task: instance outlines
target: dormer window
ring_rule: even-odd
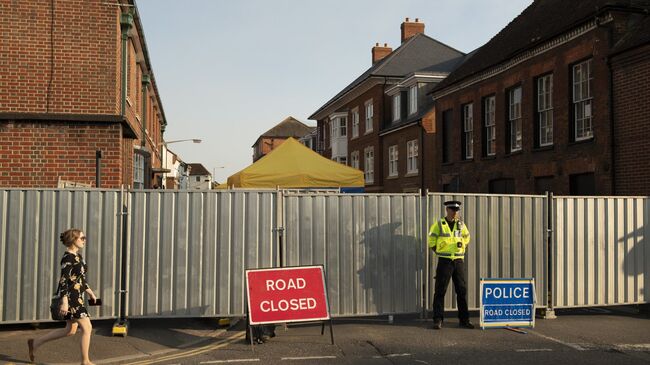
[[[400,120],[401,112],[401,96],[399,93],[393,96],[393,121],[398,121]]]
[[[411,115],[417,113],[417,107],[418,109],[417,100],[418,96],[417,89],[417,85],[416,85],[409,87],[409,110],[408,114]]]

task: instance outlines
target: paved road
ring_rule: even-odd
[[[485,330],[469,330],[457,328],[457,320],[449,319],[442,331],[431,330],[431,322],[411,317],[397,317],[392,325],[383,318],[340,320],[334,322],[335,345],[331,345],[328,331],[321,337],[319,325],[290,326],[286,331],[280,327],[277,331],[278,336],[252,350],[244,340],[243,322],[227,331],[217,331],[214,320],[135,320],[128,338],[110,337],[110,323],[98,321],[93,339],[92,357],[97,364],[164,364],[386,364],[522,364],[650,364],[650,317],[639,315],[631,306],[612,309],[586,309],[560,313],[558,320],[538,320],[535,329],[523,334],[501,329]],[[25,339],[36,335],[33,329],[5,327],[0,327],[0,363],[24,363],[26,359]],[[78,359],[78,336],[47,344],[37,355],[42,363],[70,364]],[[51,329],[40,329],[36,332],[43,333]]]
[[[243,341],[243,328],[234,328],[211,344],[132,364],[137,365],[153,363],[166,364],[307,364],[431,364],[445,363],[464,364],[550,364],[650,364],[650,318],[631,314],[629,310],[617,311],[595,309],[569,312],[557,320],[538,320],[536,328],[524,334],[502,329],[484,330],[469,330],[457,328],[457,320],[449,320],[446,328],[440,331],[430,329],[431,322],[414,319],[399,319],[392,325],[383,320],[372,319],[334,322],[335,346],[330,345],[327,330],[324,337],[320,335],[320,325],[293,326],[286,330],[278,328],[276,337],[267,343],[253,348]]]

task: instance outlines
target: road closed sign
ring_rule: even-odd
[[[246,270],[246,277],[249,314],[250,325],[291,322],[318,321],[330,319],[329,310],[327,299],[323,268],[322,266],[296,267]]]
[[[524,327],[534,327],[536,298],[535,297],[535,288],[534,279],[491,279],[481,278],[480,284],[481,288],[480,325],[481,328]]]

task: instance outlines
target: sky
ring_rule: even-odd
[[[168,125],[164,135],[166,141],[195,138],[201,138],[203,143],[181,142],[168,145],[185,162],[203,164],[220,183],[252,163],[252,146],[259,136],[290,115],[306,124],[315,126],[317,122],[306,118],[371,66],[371,48],[377,42],[386,43],[395,50],[400,45],[400,25],[407,17],[425,22],[425,34],[466,54],[487,42],[530,4],[532,0],[332,0],[325,1],[304,0],[137,0],[152,67]]]

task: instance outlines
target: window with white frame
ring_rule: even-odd
[[[389,177],[397,177],[398,175],[398,146],[396,145],[391,145],[393,146],[389,146],[388,153],[389,157],[388,166],[389,173]]]
[[[401,116],[401,96],[399,93],[393,96],[393,121],[399,121]]]
[[[484,113],[485,139],[486,143],[485,144],[484,151],[486,156],[494,156],[496,149],[496,138],[495,115],[495,96],[489,96],[484,99]]]
[[[364,175],[366,184],[372,184],[374,181],[374,147],[368,147],[364,149]]]
[[[337,117],[330,123],[331,127],[331,136],[330,140],[335,139],[333,138],[346,137],[347,135],[347,118],[345,117]]]
[[[340,157],[335,157],[331,160],[333,160],[337,162],[342,164],[347,165],[347,158],[346,156],[342,156]]]
[[[356,109],[353,109],[351,114],[352,124],[352,138],[355,138],[359,136],[359,115],[358,108],[354,108]]]
[[[539,146],[548,146],[553,144],[553,107],[552,103],[553,81],[553,75],[549,74],[538,78],[537,83],[537,90],[538,104],[537,108],[538,118],[538,136]]]
[[[409,88],[409,115],[415,114],[417,111],[418,105],[417,101],[418,97],[418,87],[419,86],[415,85]]]
[[[412,140],[407,142],[407,173],[409,174],[418,173],[418,140]]]
[[[144,169],[145,161],[144,156],[136,152],[134,155],[133,167],[134,165],[133,185],[134,189],[144,189]]]
[[[522,149],[522,129],[521,110],[522,90],[520,86],[512,89],[508,92],[509,106],[509,120],[510,142],[510,152],[518,151]]]
[[[591,63],[591,59],[573,66],[573,98],[574,120],[574,136],[576,141],[588,139],[593,137],[592,122],[592,83],[593,77]]]
[[[366,102],[365,107],[365,132],[366,134],[373,131],[373,123],[374,109],[372,99],[370,101]]]
[[[473,159],[473,103],[463,105],[463,155],[465,159]]]
[[[359,151],[353,151],[351,154],[351,167],[356,168],[354,169],[359,169]]]

